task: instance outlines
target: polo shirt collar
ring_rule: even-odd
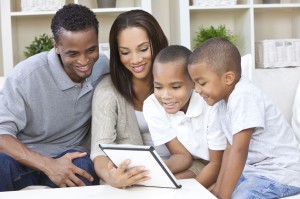
[[[193,91],[190,99],[188,108],[186,113],[186,117],[195,117],[199,116],[203,112],[203,108],[204,104],[202,103],[205,103],[201,96],[197,93],[194,91]]]
[[[194,91],[193,91],[190,99],[188,108],[186,114],[182,111],[178,111],[173,117],[174,117],[174,121],[178,124],[182,124],[191,119],[192,118],[199,116],[202,114],[204,108],[205,102],[199,94]]]

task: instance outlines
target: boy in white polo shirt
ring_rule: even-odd
[[[219,113],[221,126],[228,140],[228,144],[224,153],[221,170],[215,186],[212,191],[218,198],[229,199],[262,198],[262,199],[281,198],[296,194],[300,192],[300,153],[299,146],[291,128],[283,117],[279,110],[274,104],[261,90],[256,87],[246,78],[241,75],[241,58],[238,49],[226,39],[218,38],[214,38],[206,41],[193,52],[189,59],[188,71],[195,83],[195,91],[201,95],[209,105],[217,107]]]
[[[143,108],[143,113],[148,124],[152,139],[155,146],[166,144],[167,147],[171,154],[169,158],[164,161],[177,178],[184,178],[195,177],[200,183],[206,187],[210,186],[216,181],[219,171],[221,163],[223,151],[226,146],[226,140],[224,134],[220,131],[218,118],[214,109],[206,104],[204,100],[193,90],[194,85],[188,73],[187,66],[189,56],[192,52],[183,46],[174,45],[165,48],[159,53],[155,59],[153,67],[154,83],[154,93],[145,100]],[[203,165],[203,162],[209,163]]]

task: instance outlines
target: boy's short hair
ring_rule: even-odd
[[[188,64],[191,65],[199,63],[207,63],[208,69],[220,75],[224,74],[225,72],[232,71],[239,77],[241,76],[241,57],[239,51],[236,46],[226,39],[222,38],[217,37],[206,40],[202,45],[195,49],[189,59]]]
[[[153,65],[155,66],[158,63],[178,62],[183,63],[181,64],[185,67],[183,69],[185,74],[188,74],[188,67],[187,69],[189,57],[190,56],[192,52],[187,48],[183,46],[179,45],[170,45],[161,50],[156,57]]]

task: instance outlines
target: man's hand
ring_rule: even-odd
[[[61,157],[57,159],[52,159],[45,165],[47,168],[46,174],[54,184],[55,184],[59,187],[70,187],[81,186],[85,186],[84,182],[77,176],[81,176],[85,178],[90,181],[93,181],[93,177],[88,173],[84,170],[74,165],[72,162],[73,159],[79,158],[83,157],[87,155],[87,153],[74,152],[72,153],[68,153]]]

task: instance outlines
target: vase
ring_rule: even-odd
[[[112,8],[116,7],[116,0],[97,0],[97,4],[99,8]]]
[[[266,4],[280,4],[280,0],[263,0],[263,3]]]

